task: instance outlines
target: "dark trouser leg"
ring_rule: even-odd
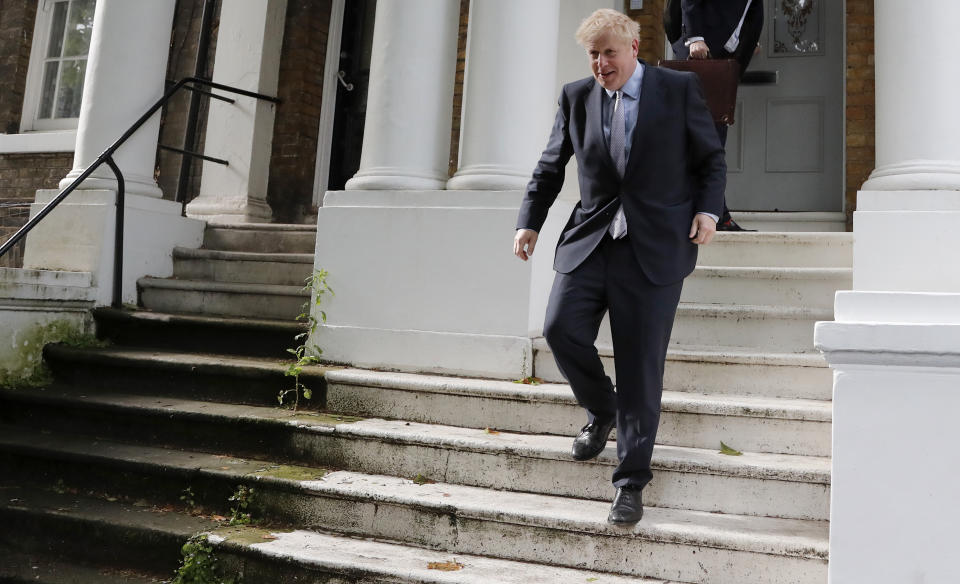
[[[607,288],[617,376],[617,446],[619,465],[613,473],[613,483],[617,488],[629,484],[644,487],[651,479],[650,462],[658,427],[665,359],[683,281],[665,286],[657,286],[646,279],[637,263],[629,241],[619,240],[608,246],[609,264]]]
[[[607,309],[606,292],[606,266],[599,248],[574,271],[569,274],[557,273],[547,307],[544,330],[545,339],[553,352],[560,371],[570,384],[579,404],[587,410],[589,423],[596,417],[609,420],[616,412],[616,400],[611,381],[604,371],[597,351],[594,345],[602,318]]]
[[[717,131],[721,144],[725,149],[728,131],[728,125],[721,123],[717,123],[716,126]],[[724,195],[723,208],[720,223],[725,223],[731,219],[731,217]]]

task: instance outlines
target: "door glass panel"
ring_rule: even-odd
[[[53,61],[45,64],[44,68],[43,81],[40,105],[38,116],[39,119],[45,119],[50,118],[52,114],[59,62]]]
[[[50,33],[50,41],[48,45],[47,58],[57,58],[61,56],[64,38],[64,31],[69,3],[65,1],[55,2]]]
[[[71,4],[68,24],[66,28],[66,38],[64,52],[64,57],[75,56],[82,56],[88,53],[92,30],[95,0],[74,0]]]
[[[86,62],[85,60],[65,60],[62,64],[56,111],[56,118],[75,118],[79,116]]]
[[[821,23],[822,19],[821,8],[822,0],[773,0],[771,13],[773,17],[772,36],[773,56],[780,56],[822,54],[823,48]]]

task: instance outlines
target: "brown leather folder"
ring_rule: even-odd
[[[660,60],[659,66],[676,70],[693,72],[697,74],[701,82],[707,104],[713,116],[715,122],[730,125],[734,124],[734,115],[736,107],[737,90],[740,74],[739,63],[733,59],[690,59],[686,60]]]

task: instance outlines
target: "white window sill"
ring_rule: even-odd
[[[77,130],[40,132],[30,132],[19,134],[0,134],[0,154],[24,153],[74,152],[77,135]]]

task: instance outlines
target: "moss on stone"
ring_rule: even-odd
[[[257,477],[262,477],[298,481],[318,480],[327,474],[328,470],[320,468],[303,467],[290,465],[271,465],[270,467],[250,473],[246,476]]]
[[[298,423],[318,425],[328,425],[333,426],[341,424],[347,424],[362,421],[364,418],[327,412],[297,412],[297,414],[288,419],[289,421]]]
[[[289,530],[266,529],[262,528],[245,526],[228,526],[226,527],[218,528],[211,532],[212,534],[223,538],[226,542],[238,545],[249,545],[268,542],[276,539],[270,535],[276,533],[288,533]]]
[[[105,342],[99,340],[93,335],[91,321],[87,319],[58,319],[49,322],[39,323],[18,331],[14,331],[11,343],[11,351],[0,363],[0,388],[28,388],[49,385],[52,381],[52,375],[43,362],[42,351],[46,344],[60,342],[76,347],[103,346]]]

